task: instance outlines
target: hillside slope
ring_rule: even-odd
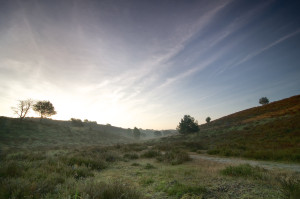
[[[163,140],[162,142],[167,142],[171,143],[176,142],[177,146],[181,147],[188,148],[192,151],[203,150],[210,154],[216,154],[226,156],[236,156],[249,158],[253,159],[270,160],[300,162],[300,95],[299,95],[271,103],[267,105],[252,108],[235,113],[221,118],[206,124],[200,126],[200,133],[186,136],[179,136]]]
[[[26,119],[22,122],[18,119],[14,118],[0,117],[0,149],[17,148],[56,147],[83,146],[102,145],[109,145],[119,143],[126,143],[134,140],[129,136],[127,136],[125,129],[122,135],[121,128],[116,127],[104,128],[103,125],[91,124],[79,126],[74,126],[70,121],[60,121],[44,119],[40,123],[40,119]],[[116,129],[116,132],[112,131]]]

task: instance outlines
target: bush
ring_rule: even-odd
[[[142,157],[147,158],[153,158],[161,155],[162,154],[158,151],[154,150],[148,150],[150,151],[146,151],[146,152],[142,154]]]
[[[256,167],[254,167],[248,164],[240,164],[242,165],[234,166],[228,166],[220,172],[224,175],[235,177],[250,177],[258,179],[260,179],[263,177],[262,173],[263,169]]]
[[[75,156],[73,157],[72,157],[67,160],[67,164],[70,166],[78,165],[79,166],[84,166],[88,167],[92,169],[98,170],[105,169],[107,166],[105,162],[103,160],[99,159],[93,159],[89,157]]]
[[[292,178],[288,178],[290,179],[280,179],[281,189],[280,189],[282,197],[285,199],[299,199],[300,197],[300,179]]]
[[[3,163],[2,161],[1,165],[2,164],[0,168],[0,177],[18,177],[22,175],[24,170],[24,168],[20,168],[22,167],[18,164],[14,162]]]
[[[188,194],[196,196],[195,195],[199,196],[207,192],[207,190],[205,187],[199,186],[195,186],[185,185],[180,183],[175,180],[175,181],[168,183],[163,183],[157,187],[157,190],[166,192],[168,195],[173,196],[177,196],[175,197],[180,198],[184,195],[187,196]]]
[[[77,198],[89,198],[118,199],[141,199],[143,198],[141,194],[133,187],[124,183],[120,182],[114,182],[110,184],[108,184],[100,182],[89,181],[82,186],[81,186],[79,190],[77,195],[80,196]]]
[[[81,166],[77,168],[74,168],[73,172],[74,176],[76,179],[80,179],[89,177],[93,177],[94,175],[92,171],[88,168],[85,166]]]
[[[182,164],[183,162],[190,161],[191,159],[187,153],[183,151],[168,151],[170,152],[166,152],[164,155],[157,157],[157,159],[158,161],[163,162],[171,163],[173,165]]]
[[[154,169],[155,168],[152,164],[148,163],[147,163],[144,168],[147,169]]]
[[[139,157],[139,155],[134,153],[130,153],[130,154],[127,153],[126,155],[125,153],[123,157],[129,159],[138,159]]]

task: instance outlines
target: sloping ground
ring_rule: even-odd
[[[200,133],[184,136],[179,136],[165,139],[162,141],[178,147],[187,148],[192,151],[203,150],[210,154],[226,156],[246,157],[251,159],[268,160],[295,162],[300,162],[300,95],[292,97],[262,106],[249,109],[232,114],[214,121],[208,124],[200,125]]]
[[[250,122],[261,122],[262,120],[275,119],[286,116],[292,116],[297,115],[300,111],[300,95],[299,95],[278,101],[273,102],[269,104],[265,105],[244,110],[221,118],[214,121],[213,121],[207,125],[205,124],[201,126],[201,128],[206,129],[230,126],[245,124],[249,123]]]
[[[109,145],[119,143],[124,143],[132,141],[130,138],[123,136],[118,132],[117,133],[108,131],[104,131],[100,129],[95,125],[77,127],[73,125],[69,122],[58,121],[44,120],[40,122],[39,120],[25,120],[21,122],[19,119],[0,117],[0,149],[17,148],[56,147],[80,146],[103,145]]]

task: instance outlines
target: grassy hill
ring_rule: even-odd
[[[14,118],[0,117],[0,149],[17,148],[22,148],[65,147],[78,146],[109,145],[119,143],[133,142],[133,138],[128,134],[128,130],[112,126],[98,125],[95,123],[82,123],[82,125],[75,125],[68,121],[61,121],[46,119],[41,120],[36,118],[28,118],[21,122],[19,119]]]
[[[114,199],[118,198],[127,199],[160,199],[243,198],[263,199],[294,198],[300,198],[300,173],[283,170],[270,170],[236,162],[230,164],[201,159],[190,159],[187,150],[196,152],[232,156],[239,156],[251,158],[299,162],[299,145],[300,141],[299,128],[299,95],[291,98],[239,112],[200,126],[200,133],[181,136],[170,136],[145,142],[126,144],[115,144],[135,141],[126,135],[126,129],[93,123],[75,124],[70,121],[63,121],[30,119],[21,122],[17,119],[0,117],[0,199],[15,198],[49,199],[56,198],[63,199],[72,198],[80,198],[84,199],[97,198]]]
[[[205,151],[210,154],[216,154],[226,156],[237,156],[255,159],[300,162],[300,95],[299,95],[271,103],[267,105],[252,108],[235,113],[221,118],[206,124],[200,126],[200,133],[184,136],[178,136],[170,138],[164,138],[161,142],[167,142],[171,145],[177,144],[176,145],[183,148],[189,148],[189,150],[201,152]]]

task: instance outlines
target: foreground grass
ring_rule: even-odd
[[[207,161],[193,160],[187,158],[184,151],[171,149],[158,149],[161,147],[151,147],[144,144],[132,144],[130,145],[118,145],[110,147],[89,147],[68,149],[37,151],[4,151],[1,156],[0,173],[0,198],[86,198],[104,199],[117,198],[131,199],[148,198],[219,198],[286,198],[290,195],[298,197],[299,181],[295,180],[286,181],[277,179],[291,179],[290,176],[300,175],[279,171],[267,171],[259,168],[255,168],[248,165],[228,166]]]

